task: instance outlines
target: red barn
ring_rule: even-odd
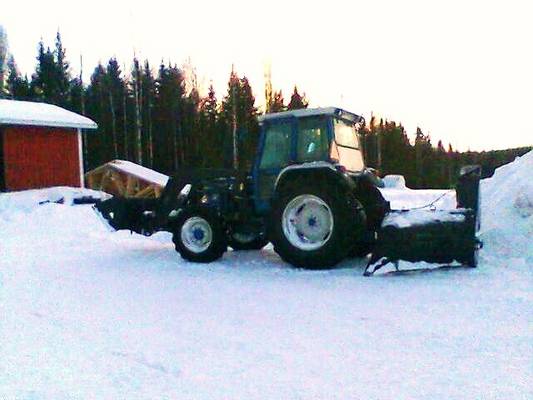
[[[81,129],[94,129],[98,126],[91,120],[85,117],[53,105],[42,103],[8,100],[0,100],[0,191],[12,191],[57,186],[64,186],[83,187],[83,167]]]

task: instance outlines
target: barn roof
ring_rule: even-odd
[[[0,100],[0,125],[26,125],[52,127],[90,129],[96,129],[98,124],[88,118],[57,106],[45,103],[10,100]]]

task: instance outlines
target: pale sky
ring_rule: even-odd
[[[369,118],[370,113],[403,123],[412,137],[417,125],[431,135],[434,145],[440,139],[462,150],[484,150],[533,145],[533,1],[504,0],[422,1],[379,0],[357,1],[326,0],[318,1],[191,0],[183,1],[75,1],[55,0],[23,1],[4,1],[0,8],[0,23],[7,31],[10,48],[22,72],[30,74],[34,70],[37,44],[41,37],[52,47],[57,29],[61,32],[73,73],[78,74],[80,53],[84,61],[84,77],[86,81],[99,60],[105,63],[113,55],[129,67],[134,50],[141,59],[148,58],[156,69],[161,59],[183,64],[189,57],[207,86],[212,80],[220,100],[224,95],[232,63],[240,75],[245,75],[250,79],[259,106],[264,103],[264,65],[271,63],[274,89],[282,89],[287,101],[295,83],[307,94],[313,106],[339,106]]]

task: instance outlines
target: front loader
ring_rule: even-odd
[[[187,260],[197,262],[211,262],[221,257],[229,246],[236,250],[262,249],[269,241],[282,259],[297,267],[316,269],[333,267],[346,257],[363,257],[379,248],[383,259],[389,254],[385,243],[387,236],[383,222],[392,213],[389,206],[376,185],[376,176],[365,166],[359,141],[358,130],[364,122],[362,117],[338,108],[322,108],[291,111],[264,115],[259,119],[261,130],[257,154],[251,171],[246,174],[231,170],[207,169],[183,169],[170,179],[159,199],[138,199],[114,198],[100,203],[95,206],[115,229],[128,229],[147,235],[162,230],[172,232],[176,250]],[[398,254],[393,260],[403,258],[404,254]]]

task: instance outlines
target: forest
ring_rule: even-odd
[[[0,25],[0,98],[48,102],[87,116],[99,124],[98,132],[83,132],[84,167],[86,172],[112,159],[129,160],[170,175],[182,167],[233,167],[233,137],[237,137],[238,169],[249,170],[253,160],[259,132],[257,116],[267,113],[306,108],[309,102],[305,94],[295,86],[287,102],[281,90],[273,90],[271,79],[266,79],[264,90],[264,107],[258,107],[249,79],[232,68],[225,93],[220,98],[211,84],[204,95],[194,68],[189,64],[162,63],[156,66],[135,57],[128,65],[112,57],[105,65],[100,63],[93,69],[88,82],[83,82],[82,73],[74,77],[59,32],[52,47],[45,46],[43,41],[38,43],[35,70],[30,77],[20,73],[13,55],[8,52],[6,36]],[[531,147],[479,152],[461,152],[454,150],[451,144],[445,148],[440,140],[436,144],[418,127],[412,140],[401,123],[371,116],[362,129],[360,137],[367,165],[376,169],[382,177],[387,174],[403,174],[410,188],[444,188],[453,187],[459,168],[463,165],[476,163],[482,165],[483,177],[491,176],[496,168],[529,151]],[[80,59],[80,72],[83,64]]]

